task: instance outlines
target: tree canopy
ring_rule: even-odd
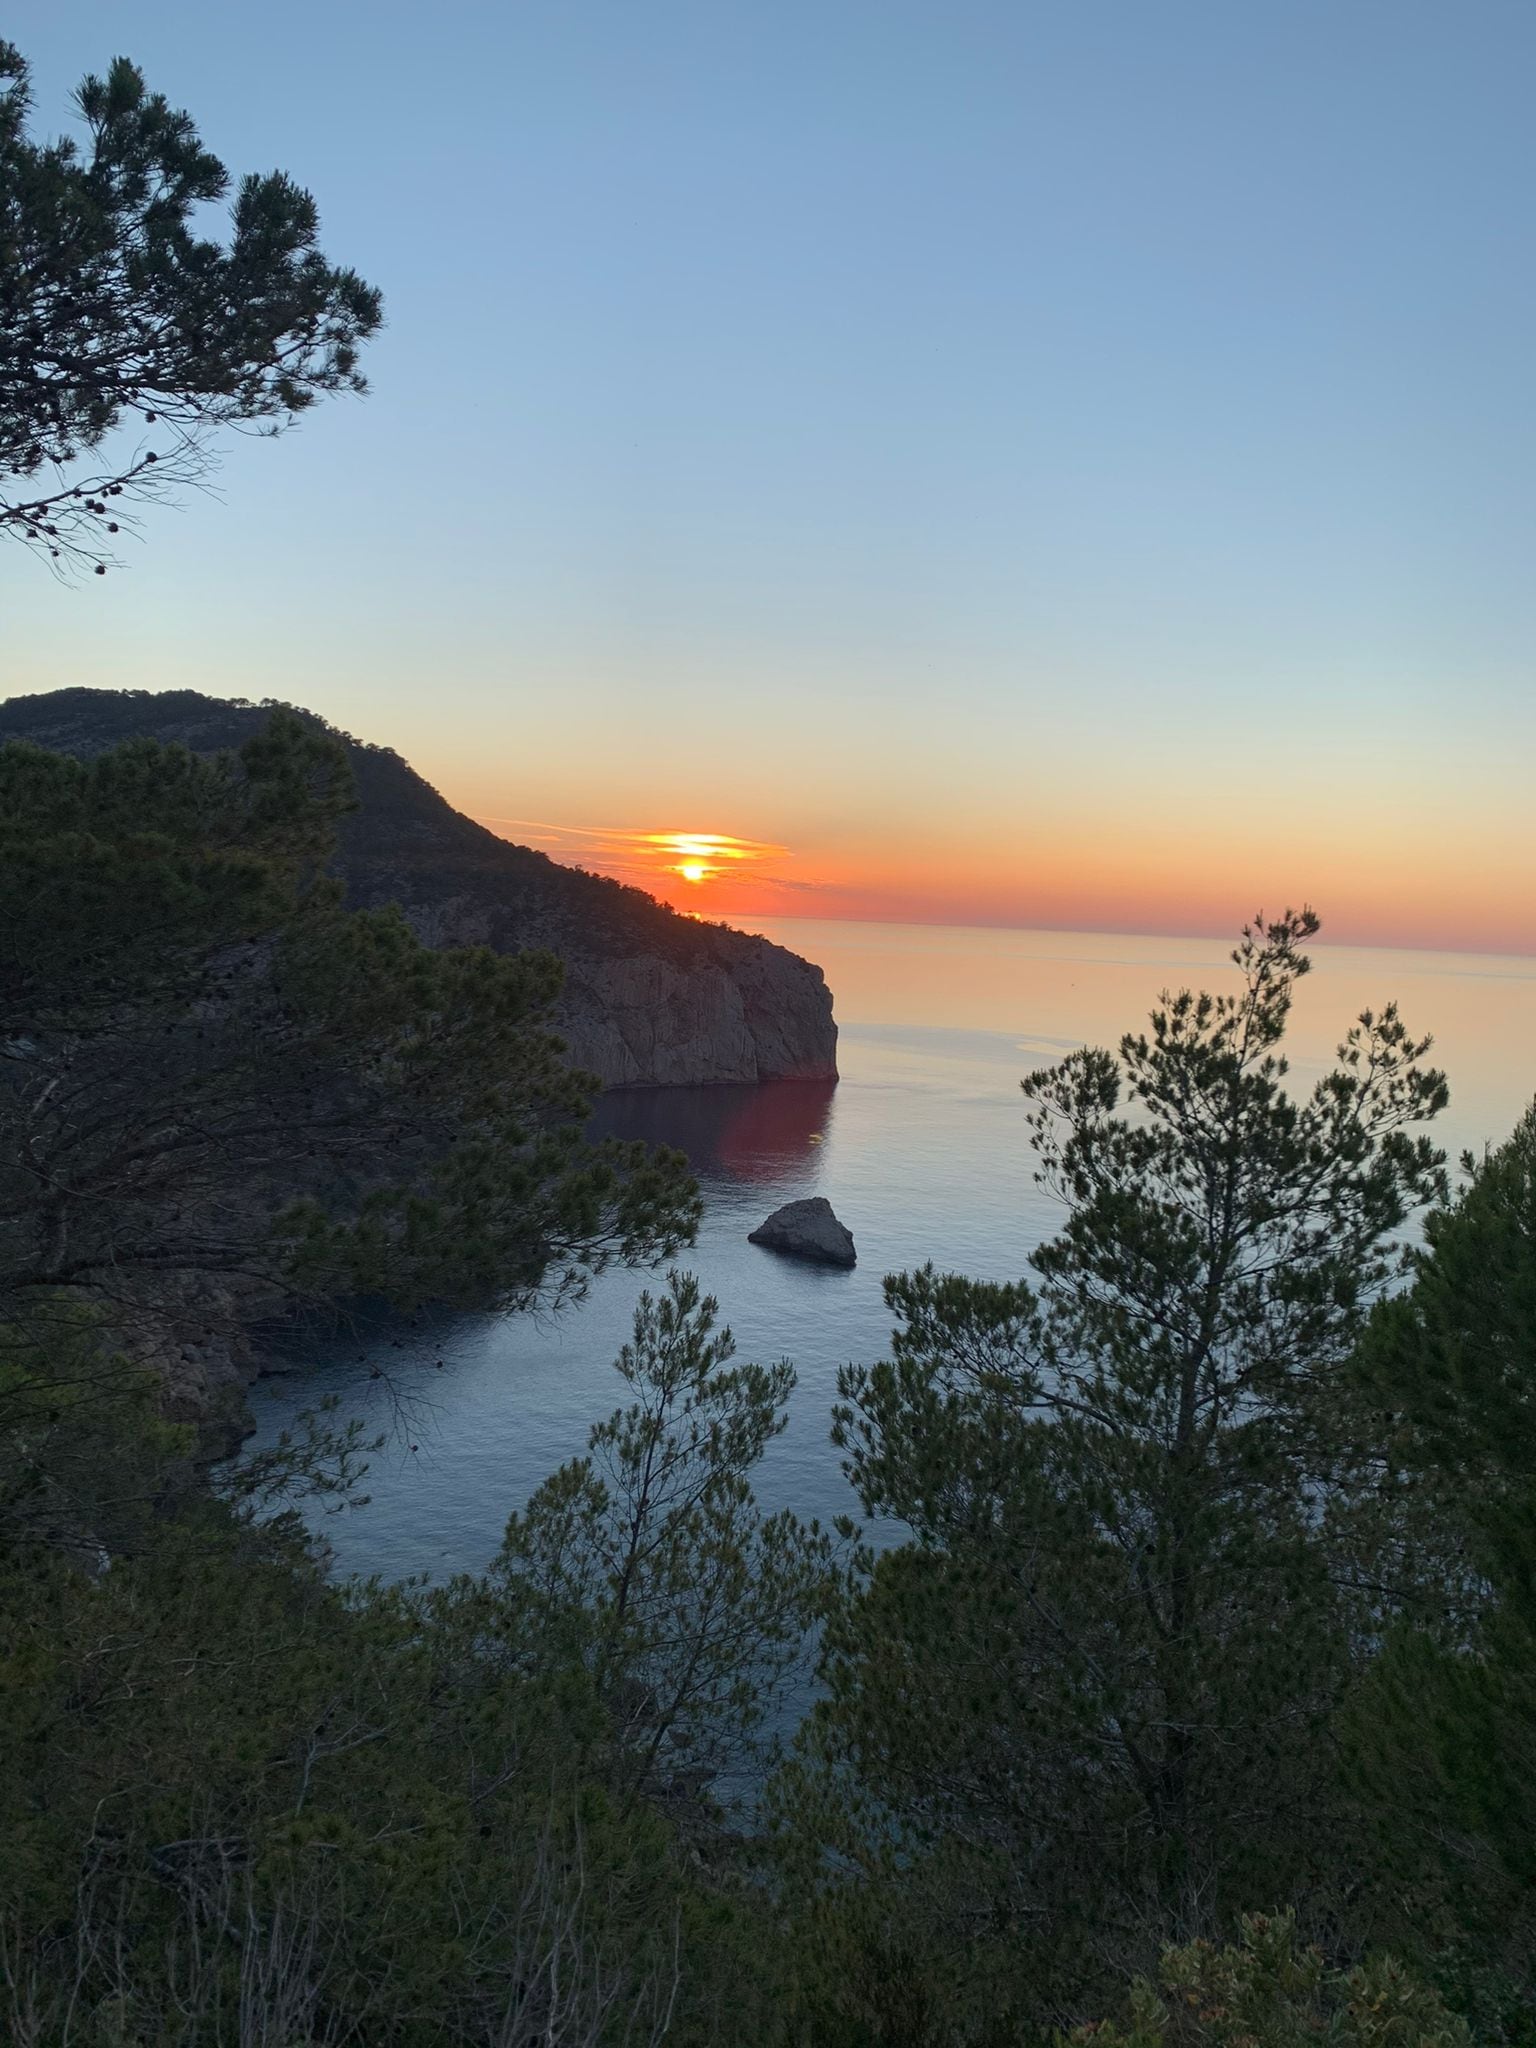
[[[888,1360],[843,1370],[834,1428],[864,1508],[905,1538],[843,1558],[829,1533],[757,1506],[756,1468],[783,1426],[793,1367],[737,1363],[715,1305],[686,1274],[641,1300],[617,1366],[627,1400],[514,1514],[488,1572],[433,1586],[331,1585],[294,1502],[350,1506],[368,1447],[328,1423],[204,1475],[195,1431],[168,1414],[162,1333],[355,1290],[517,1306],[575,1290],[609,1258],[656,1259],[691,1231],[697,1199],[679,1159],[584,1144],[586,1088],[544,1025],[554,963],[421,947],[395,913],[348,914],[323,864],[351,785],[335,738],[282,711],[237,754],[206,758],[136,740],[82,762],[19,743],[0,752],[0,1661],[0,2022],[31,2048],[252,2040],[453,2044],[762,2042],[766,2048],[1291,2048],[1323,2037],[1363,2048],[1529,2048],[1531,2023],[1532,1425],[1536,1120],[1479,1163],[1454,1203],[1427,1135],[1446,1085],[1393,1007],[1357,1019],[1329,1072],[1293,1095],[1282,1045],[1315,918],[1260,921],[1237,948],[1235,991],[1172,994],[1113,1052],[1086,1049],[1024,1081],[1041,1179],[1064,1200],[1064,1226],[1011,1285],[917,1270],[886,1282],[898,1326]],[[717,1796],[814,1671],[820,1694],[760,1803]]]
[[[692,1276],[674,1273],[661,1299],[643,1294],[616,1367],[635,1399],[591,1430],[588,1452],[551,1475],[510,1522],[491,1577],[505,1608],[501,1633],[534,1660],[577,1656],[615,1717],[633,1786],[661,1790],[678,1781],[704,1785],[751,1754],[764,1721],[802,1670],[806,1633],[823,1611],[834,1582],[834,1551],[827,1534],[786,1510],[764,1517],[755,1500],[751,1476],[768,1445],[783,1429],[794,1373],[790,1363],[731,1365],[735,1342]]]
[[[1069,1207],[1064,1229],[1031,1256],[1031,1280],[995,1285],[923,1269],[886,1282],[899,1326],[889,1361],[844,1370],[836,1430],[866,1512],[906,1523],[911,1540],[866,1561],[865,1588],[828,1627],[820,1702],[785,1790],[789,1826],[835,1844],[897,1923],[974,1949],[967,1991],[979,2011],[1060,1974],[1079,1985],[1098,1967],[1147,1968],[1160,1941],[1212,1934],[1267,1896],[1307,1901],[1338,1861],[1317,1856],[1320,1821],[1338,1798],[1327,1730],[1347,1678],[1353,1617],[1330,1551],[1331,1412],[1366,1310],[1404,1255],[1393,1234],[1444,1185],[1442,1155],[1411,1127],[1444,1104],[1446,1086],[1392,1006],[1360,1017],[1339,1048],[1338,1064],[1298,1100],[1287,1091],[1282,1039],[1317,918],[1305,912],[1254,925],[1236,951],[1237,991],[1164,995],[1146,1034],[1127,1034],[1116,1052],[1087,1048],[1024,1081],[1042,1182]]]
[[[15,742],[0,752],[0,1310],[32,1318],[61,1300],[109,1309],[118,1340],[134,1330],[151,1349],[287,1304],[375,1292],[397,1301],[513,1306],[574,1296],[612,1258],[642,1263],[668,1255],[693,1234],[698,1197],[679,1155],[583,1139],[594,1082],[570,1068],[546,1020],[562,971],[551,955],[426,948],[395,909],[349,913],[323,865],[334,820],[351,802],[346,753],[335,740],[280,710],[237,756],[199,757],[173,746],[133,740],[85,762]]]
[[[149,90],[139,68],[120,56],[102,77],[86,77],[75,97],[87,140],[31,140],[28,68],[16,46],[0,41],[0,533],[32,545],[57,566],[106,568],[132,511],[208,474],[213,430],[230,425],[275,434],[328,393],[365,390],[359,351],[383,321],[381,296],[354,271],[331,264],[318,248],[319,216],[312,196],[283,172],[246,175],[235,188],[227,243],[199,232],[202,209],[229,196],[231,175],[202,142],[190,115]]]
[[[1495,1960],[1506,1988],[1528,1978],[1536,1943],[1536,1278],[1536,1110],[1533,1106],[1508,1141],[1483,1158],[1464,1161],[1467,1179],[1455,1203],[1430,1218],[1409,1289],[1378,1306],[1354,1368],[1395,1541],[1392,1626],[1348,1717],[1347,1740],[1357,1784],[1375,1818],[1383,1861],[1395,1874],[1390,1895],[1435,1929],[1440,1940]],[[1402,1940],[1403,1922],[1387,1918],[1387,1931]]]

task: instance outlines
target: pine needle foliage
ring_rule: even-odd
[[[228,170],[203,144],[191,117],[148,88],[140,69],[121,56],[74,95],[87,140],[32,141],[28,66],[16,46],[0,40],[0,533],[29,545],[57,568],[107,568],[134,509],[205,479],[211,465],[210,434],[226,425],[276,434],[328,393],[364,391],[359,351],[382,322],[382,299],[354,271],[332,265],[318,247],[318,211],[311,195],[282,172],[245,176],[234,191],[227,244],[199,232],[203,210],[230,195]]]
[[[1040,1181],[1068,1206],[1065,1228],[1031,1257],[1031,1279],[998,1286],[923,1269],[886,1282],[898,1326],[889,1360],[844,1371],[835,1433],[867,1514],[899,1518],[911,1539],[865,1562],[864,1590],[828,1627],[820,1703],[781,1795],[787,1833],[819,1843],[823,1877],[849,1888],[879,1944],[973,1950],[966,1996],[979,2011],[1025,1996],[1050,2013],[1051,1986],[1149,1965],[1161,1944],[1228,1930],[1257,1897],[1288,1896],[1315,1909],[1339,1872],[1325,1839],[1334,1776],[1327,1731],[1350,1665],[1351,1625],[1331,1571],[1328,1510],[1336,1387],[1373,1296],[1402,1265],[1401,1226],[1444,1187],[1443,1155],[1411,1128],[1443,1107],[1447,1087],[1392,1005],[1360,1016],[1311,1090],[1292,1096],[1282,1042],[1317,917],[1304,910],[1244,930],[1234,992],[1164,994],[1146,1033],[1076,1053],[1024,1080]]]
[[[497,1628],[535,1658],[575,1656],[610,1707],[627,1755],[626,1773],[636,1787],[701,1791],[728,1766],[743,1766],[788,1686],[803,1675],[807,1633],[825,1609],[836,1564],[833,1538],[787,1511],[764,1515],[756,1504],[752,1474],[771,1441],[782,1432],[795,1375],[789,1362],[733,1364],[734,1340],[692,1275],[673,1272],[663,1295],[642,1294],[616,1368],[634,1399],[591,1430],[587,1453],[554,1473],[511,1520],[491,1578],[506,1606]]]
[[[744,1890],[707,1885],[674,1830],[611,1774],[612,1734],[592,1687],[570,1666],[509,1676],[462,1625],[470,1604],[375,1586],[331,1586],[308,1556],[293,1518],[253,1519],[208,1497],[148,1407],[94,1410],[101,1502],[112,1501],[96,1553],[60,1545],[43,1521],[0,1520],[0,2035],[22,2048],[223,2048],[232,2043],[306,2044],[306,2048],[621,2048],[780,2040],[771,1957],[748,1937],[753,1903]]]
[[[1134,1983],[1123,2016],[1077,2029],[1063,2039],[1062,2048],[1313,2048],[1322,2041],[1332,2048],[1470,2048],[1468,2030],[1435,1993],[1389,1957],[1373,1958],[1347,1972],[1328,1968],[1320,1952],[1298,1942],[1294,1913],[1245,1916],[1237,1942],[1221,1948],[1201,1941],[1164,1951],[1154,1976]]]
[[[290,714],[277,712],[237,756],[197,757],[177,747],[133,740],[83,763],[18,742],[0,749],[0,1287],[11,1312],[69,1296],[106,1309],[119,1336],[140,1326],[152,1343],[294,1304],[375,1292],[399,1302],[513,1307],[576,1297],[605,1263],[665,1258],[693,1234],[698,1197],[679,1155],[583,1139],[595,1082],[570,1068],[547,1019],[562,973],[550,954],[425,947],[395,909],[350,913],[323,868],[335,820],[352,801],[344,750]]]
[[[1370,1441],[1382,1444],[1383,1526],[1397,1538],[1399,1563],[1394,1625],[1350,1712],[1347,1728],[1352,1781],[1369,1804],[1397,1915],[1387,1932],[1396,1943],[1412,1938],[1440,1959],[1475,2003],[1502,2002],[1506,2028],[1536,2038],[1536,1406],[1536,1112],[1533,1107],[1504,1144],[1481,1159],[1465,1158],[1466,1181],[1454,1204],[1430,1218],[1411,1289],[1379,1307],[1361,1344],[1356,1367]]]

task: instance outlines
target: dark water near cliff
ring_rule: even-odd
[[[1109,1043],[1139,1022],[1163,985],[1222,985],[1226,947],[1212,941],[786,922],[762,928],[825,966],[842,1023],[840,1083],[611,1093],[600,1106],[599,1129],[678,1145],[690,1155],[707,1203],[699,1241],[683,1260],[718,1298],[744,1356],[793,1358],[800,1374],[786,1434],[772,1446],[758,1485],[765,1504],[825,1518],[854,1508],[826,1433],[839,1365],[881,1356],[888,1334],[881,1276],[924,1261],[993,1278],[1017,1277],[1031,1248],[1059,1225],[1059,1210],[1033,1186],[1017,1078],[1083,1042]],[[323,1522],[340,1570],[399,1576],[481,1567],[496,1549],[506,1516],[562,1460],[582,1449],[589,1424],[618,1404],[621,1386],[610,1365],[648,1275],[604,1275],[585,1304],[556,1321],[526,1317],[391,1321],[297,1345],[288,1372],[256,1389],[253,1404],[264,1437],[325,1392],[391,1438],[369,1473],[370,1506]],[[1358,1009],[1396,998],[1413,1029],[1433,1029],[1454,1096],[1438,1135],[1453,1153],[1504,1137],[1536,1090],[1536,960],[1321,948],[1296,1010],[1292,1049],[1295,1086],[1307,1086]],[[860,1262],[853,1273],[805,1266],[746,1243],[746,1233],[783,1200],[823,1193],[855,1234]]]

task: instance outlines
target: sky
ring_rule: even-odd
[[[1526,0],[831,0],[270,1],[256,12],[185,0],[12,0],[5,29],[34,63],[37,128],[57,133],[80,75],[128,53],[235,171],[283,167],[316,193],[326,251],[383,288],[388,327],[368,351],[369,397],[326,402],[284,441],[227,443],[217,500],[151,514],[122,571],[64,588],[19,548],[0,564],[0,689],[179,688],[295,701],[404,754],[457,806],[561,857],[623,873],[700,912],[1225,934],[1256,909],[1310,900],[1337,941],[1536,954],[1536,247],[1536,13]]]

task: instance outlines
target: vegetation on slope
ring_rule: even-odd
[[[698,1202],[680,1159],[582,1141],[589,1090],[546,1027],[560,968],[548,955],[424,949],[386,903],[391,846],[404,833],[449,834],[464,859],[551,866],[452,817],[393,756],[342,744],[316,721],[177,695],[186,746],[143,736],[141,701],[75,691],[10,707],[0,783],[0,2023],[21,2048],[437,2048],[748,2042],[799,2048],[996,2048],[1070,2038],[1120,2048],[1446,2048],[1536,2041],[1532,1762],[1536,1709],[1536,1111],[1451,1201],[1438,1152],[1411,1128],[1442,1106],[1445,1085],[1393,1010],[1363,1017],[1308,1098],[1288,1094],[1282,1043],[1311,913],[1245,933],[1236,994],[1166,996],[1147,1035],[1073,1056],[1025,1082],[1043,1174],[1070,1213],[1023,1283],[999,1288],[925,1270],[890,1280],[892,1358],[846,1371],[834,1430],[864,1504],[909,1532],[881,1555],[757,1506],[752,1472],[782,1422],[792,1368],[735,1365],[715,1308],[684,1275],[642,1304],[619,1366],[628,1400],[515,1516],[491,1571],[438,1589],[331,1583],[299,1509],[353,1501],[367,1448],[333,1420],[210,1478],[194,1428],[168,1418],[166,1367],[188,1340],[283,1301],[335,1302],[360,1289],[513,1308],[580,1289],[609,1258],[657,1262],[689,1238]],[[165,406],[191,474],[217,421],[278,421],[356,377],[378,300],[315,250],[313,205],[284,178],[246,182],[228,251],[189,235],[189,209],[224,188],[195,131],[122,62],[82,91],[91,155],[26,140],[25,68],[0,44],[0,472],[29,481]],[[152,450],[75,485],[30,482],[0,521],[59,560],[92,560],[118,497],[161,487]],[[823,1695],[749,1821],[716,1800],[814,1654]],[[568,877],[570,913],[632,933],[654,911],[658,948],[728,944],[591,877]],[[335,828],[355,830],[383,894],[349,912],[323,870]],[[1403,1225],[1429,1203],[1424,1249],[1401,1252]]]
[[[353,802],[346,752],[312,727],[279,712],[239,753],[209,758],[139,740],[83,762],[17,742],[0,748],[0,1291],[29,1318],[78,1299],[110,1312],[116,1341],[136,1332],[152,1347],[257,1309],[363,1292],[491,1307],[573,1297],[608,1260],[655,1261],[692,1236],[698,1200],[680,1156],[583,1139],[593,1086],[568,1068],[545,1019],[561,978],[552,956],[423,947],[394,910],[348,911],[323,866],[336,820]]]
[[[478,892],[495,923],[494,942],[600,955],[654,954],[684,968],[702,961],[733,959],[768,942],[675,912],[643,889],[555,861],[543,853],[511,842],[456,811],[396,751],[356,739],[301,707],[213,698],[196,691],[116,691],[79,688],[11,698],[0,706],[0,740],[17,739],[87,758],[129,740],[156,737],[201,753],[236,751],[279,709],[346,747],[350,760],[358,805],[338,824],[338,866],[348,881],[351,900],[365,907],[393,900],[408,885],[412,901],[430,906]]]
[[[116,1296],[88,1286],[8,1286],[0,1411],[0,1802],[9,1854],[0,1887],[0,1973],[15,2038],[31,2043],[764,2041],[846,2048],[1042,2042],[1063,2027],[1140,2040],[1524,2041],[1532,2036],[1531,1926],[1519,1757],[1531,1731],[1524,1377],[1532,1351],[1531,1123],[1434,1217],[1422,1254],[1392,1249],[1410,1206],[1441,1194],[1440,1157],[1409,1127],[1443,1100],[1443,1084],[1392,1012],[1362,1022],[1306,1101],[1285,1093],[1281,1036],[1312,919],[1284,919],[1245,938],[1236,995],[1165,1000],[1149,1034],[1030,1078],[1044,1163],[1071,1207],[1028,1282],[1004,1290],[925,1272],[888,1283],[900,1326],[890,1362],[847,1372],[837,1429],[867,1509],[898,1513],[911,1535],[878,1557],[755,1505],[752,1470],[782,1422],[790,1369],[734,1364],[713,1305],[683,1276],[643,1304],[619,1367],[628,1401],[516,1516],[491,1571],[437,1590],[330,1584],[296,1508],[305,1487],[339,1510],[357,1487],[364,1446],[319,1432],[208,1480],[185,1429],[159,1419],[155,1379],[122,1354]],[[254,817],[270,832],[248,901],[307,902],[314,812],[345,798],[314,738],[277,727],[272,773],[159,757],[169,790],[198,789],[197,815],[239,819],[218,857],[249,862]],[[48,975],[81,1020],[159,985],[210,870],[172,835],[133,879],[162,909],[163,946],[138,955],[77,916]],[[761,1751],[764,1725],[820,1640],[823,1696],[783,1765]],[[767,1806],[734,1812],[716,1795],[755,1755]],[[1409,1289],[1371,1306],[1404,1255]],[[344,1259],[312,1284],[353,1285]]]

